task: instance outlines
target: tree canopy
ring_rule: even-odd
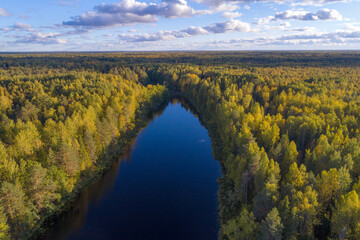
[[[103,53],[95,54],[0,54],[0,239],[24,238],[71,195],[93,174],[106,167],[110,161],[105,157],[126,142],[129,133],[148,120],[146,116],[173,94],[179,94],[185,97],[196,107],[212,138],[215,158],[222,162],[224,175],[219,180],[219,199],[220,239],[360,239],[360,179],[360,91],[359,80],[360,72],[358,52],[281,52],[165,53]]]

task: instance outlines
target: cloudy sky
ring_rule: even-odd
[[[17,0],[7,1],[0,1],[0,52],[27,51],[109,51],[174,50],[289,50],[360,49],[360,0],[354,0],[190,0],[34,0]]]

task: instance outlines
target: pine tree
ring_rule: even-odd
[[[54,200],[58,199],[59,197],[55,192],[57,187],[54,182],[49,178],[47,169],[42,168],[40,164],[36,163],[36,164],[32,166],[29,170],[29,177],[27,181],[28,185],[29,197],[40,212],[44,208],[50,206]]]
[[[296,145],[294,141],[291,141],[286,150],[284,154],[284,156],[281,165],[282,174],[285,175],[289,170],[290,165],[293,163],[297,162],[298,153],[297,150]]]
[[[276,207],[274,207],[268,214],[265,219],[265,220],[262,221],[260,228],[259,238],[257,239],[268,240],[281,240],[282,238],[282,232],[284,227],[282,223],[281,224],[281,219],[279,215],[279,213]]]
[[[7,223],[7,219],[6,215],[5,215],[2,207],[0,205],[0,239],[3,240],[10,240],[10,234],[9,229],[10,231],[9,225]]]
[[[339,239],[360,239],[360,202],[358,194],[353,190],[347,194],[342,196],[336,204],[333,215],[332,220],[332,234]]]
[[[256,238],[256,233],[258,226],[252,213],[249,213],[247,209],[243,208],[239,216],[236,218],[232,220],[228,221],[228,223],[223,227],[223,231],[229,240],[236,240],[240,239],[247,240],[255,240]]]
[[[0,189],[0,205],[4,210],[4,212],[7,216],[9,220],[8,221],[11,225],[13,229],[22,230],[31,226],[36,216],[33,210],[33,206],[29,203],[26,200],[25,194],[20,187],[14,184],[6,182],[3,182]]]

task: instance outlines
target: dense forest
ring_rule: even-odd
[[[179,94],[185,97],[198,111],[212,138],[215,158],[220,161],[223,168],[223,176],[219,181],[219,239],[360,239],[360,233],[360,60],[360,52],[344,52],[234,52],[136,53],[111,53],[3,54],[0,58],[0,239],[29,238],[39,233],[49,218],[60,211],[93,176],[98,176],[110,162],[113,153],[118,153],[121,146],[148,120],[147,116],[172,95]]]

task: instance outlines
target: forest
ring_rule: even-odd
[[[314,52],[228,52],[84,53],[0,54],[0,239],[29,239],[40,235],[54,217],[66,208],[86,184],[101,175],[111,160],[148,120],[149,115],[174,94],[184,96],[196,109],[210,134],[215,158],[221,162],[223,175],[219,180],[219,238],[224,240],[243,239],[360,239],[360,51],[334,52]]]

